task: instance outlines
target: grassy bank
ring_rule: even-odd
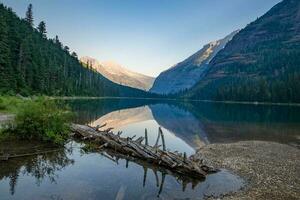
[[[18,112],[18,110],[19,106],[25,103],[28,99],[26,98],[17,97],[13,96],[0,96],[0,113],[7,113],[14,114]]]
[[[72,115],[70,111],[66,107],[66,106],[54,100],[50,100],[44,97],[31,98],[7,97],[0,97],[0,113],[11,113],[15,115],[13,122],[11,122],[4,128],[1,129],[1,138],[13,137],[17,139],[28,140],[38,140],[50,142],[56,144],[63,144],[67,140],[69,131],[68,124],[70,120]]]

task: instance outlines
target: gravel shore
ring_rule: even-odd
[[[296,199],[300,199],[300,149],[292,147],[287,145],[270,142],[252,141],[247,141],[245,142],[241,142],[229,144],[213,144],[205,146],[198,150],[197,156],[201,157],[209,164],[213,166],[230,170],[242,177],[247,182],[247,186],[242,190],[233,194],[227,195],[221,198],[222,199],[270,199],[274,200],[277,199],[285,199],[289,200]]]

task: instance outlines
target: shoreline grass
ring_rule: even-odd
[[[68,124],[72,117],[72,113],[65,105],[60,103],[56,101],[53,101],[46,97],[40,97],[34,98],[24,99],[17,97],[9,97],[3,98],[2,96],[1,107],[0,112],[7,113],[13,113],[15,116],[13,122],[10,122],[5,126],[1,130],[0,134],[2,139],[7,137],[11,137],[24,140],[28,140],[35,139],[43,141],[50,142],[56,144],[63,144],[68,139],[69,133],[69,128]]]

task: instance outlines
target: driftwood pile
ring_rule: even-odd
[[[197,179],[205,178],[208,173],[216,172],[216,170],[203,164],[202,161],[197,159],[193,156],[187,157],[185,153],[181,154],[182,153],[167,151],[166,149],[163,132],[160,127],[156,142],[154,146],[149,146],[148,141],[147,131],[145,128],[145,137],[140,137],[136,139],[133,137],[121,137],[122,131],[115,134],[111,131],[112,127],[105,130],[98,130],[106,125],[96,127],[92,127],[84,125],[72,124],[71,129],[73,133],[73,136],[81,140],[88,141],[93,143],[96,150],[100,150],[107,149],[111,151],[115,152],[128,158],[138,159],[144,162],[151,164],[157,165],[173,173]],[[160,145],[158,144],[160,137],[162,140],[162,150]]]

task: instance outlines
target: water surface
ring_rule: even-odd
[[[190,181],[169,174],[157,167],[138,162],[133,162],[113,155],[108,152],[98,153],[91,153],[83,152],[81,148],[82,144],[71,141],[65,148],[46,154],[14,159],[4,162],[0,160],[0,199],[148,199],[202,199],[206,196],[217,196],[236,191],[243,187],[245,183],[242,179],[228,171],[224,170],[218,173],[209,175],[205,180]],[[197,148],[210,143],[236,142],[246,140],[260,140],[278,142],[298,147],[300,143],[300,111],[298,107],[255,105],[242,105],[189,102],[162,101],[149,100],[104,99],[100,100],[75,100],[67,101],[69,105],[77,114],[75,122],[94,126],[107,123],[107,127],[114,127],[114,131],[123,131],[122,136],[144,136],[145,127],[148,132],[150,144],[154,144],[157,136],[158,127],[161,127],[165,135],[166,145],[169,150],[185,152],[189,155],[193,154]],[[31,142],[15,142],[9,141],[0,143],[0,152],[13,151],[25,152],[34,149],[48,149],[47,145]]]
[[[99,125],[107,122],[107,127],[114,127],[116,131],[125,129],[124,133],[129,135],[138,134],[144,135],[144,128],[148,128],[154,138],[156,136],[158,127],[161,126],[166,133],[179,139],[184,143],[194,148],[211,143],[222,143],[235,142],[249,140],[257,140],[277,142],[299,147],[300,143],[300,107],[294,106],[254,105],[232,104],[197,102],[190,102],[143,100],[136,100],[117,99],[113,100],[90,100],[74,101],[70,103],[71,107],[79,112],[77,122],[92,125]],[[172,144],[169,139],[170,148],[177,146]]]

